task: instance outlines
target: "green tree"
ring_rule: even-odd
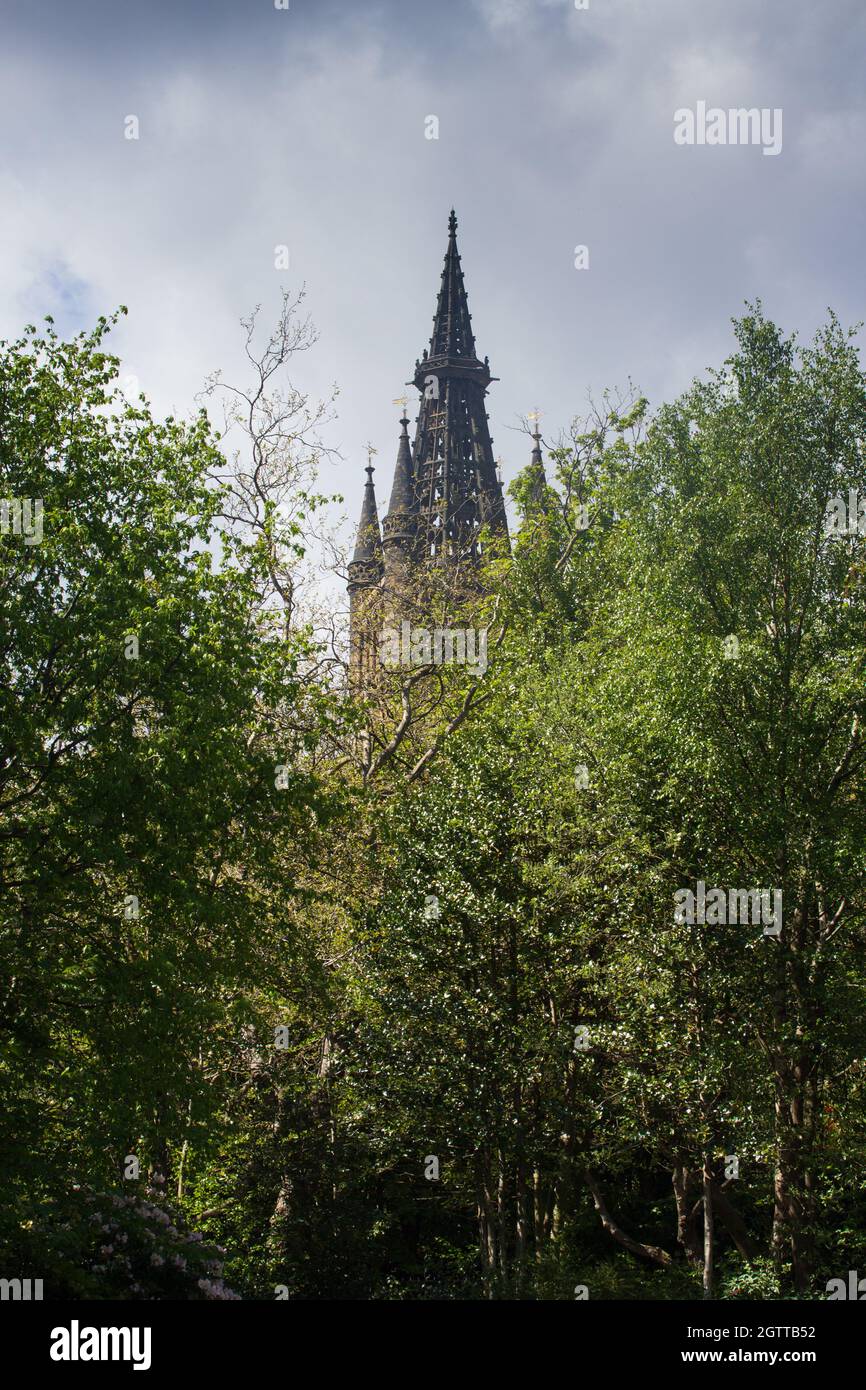
[[[44,508],[41,542],[33,544],[10,528],[0,539],[0,842],[2,986],[0,1095],[4,1165],[14,1221],[76,1182],[118,1185],[127,1153],[182,1187],[182,1162],[190,1143],[211,1144],[218,1101],[265,991],[284,987],[287,961],[302,958],[285,904],[294,890],[287,846],[312,845],[332,806],[305,763],[329,704],[302,679],[309,642],[263,610],[270,558],[262,538],[246,542],[219,525],[224,492],[207,481],[222,463],[207,419],[154,421],[145,402],[127,403],[117,388],[117,360],[104,350],[107,321],[69,343],[32,329],[0,352],[0,490],[6,499],[40,499]]]

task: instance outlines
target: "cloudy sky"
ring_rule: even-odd
[[[584,10],[567,0],[289,0],[288,10],[257,0],[0,0],[0,337],[16,336],[24,323],[51,312],[62,331],[77,331],[124,302],[130,311],[113,343],[160,413],[187,413],[210,370],[241,382],[239,318],[257,304],[272,319],[283,283],[305,287],[320,341],[296,366],[296,383],[315,394],[339,384],[338,416],[327,437],[343,454],[322,479],[357,516],[367,439],[379,449],[378,495],[387,497],[398,431],[394,405],[429,335],[452,203],[479,351],[500,379],[488,396],[494,445],[507,481],[528,458],[518,418],[538,405],[551,440],[593,392],[633,380],[656,404],[727,354],[731,344],[730,317],[756,295],[783,326],[809,336],[831,305],[847,323],[866,317],[866,82],[865,0],[590,0]],[[676,145],[674,112],[704,101],[709,107],[782,109],[783,151],[768,158],[759,146]],[[289,247],[289,272],[273,267],[277,245]],[[574,268],[577,245],[589,247],[589,269]],[[139,118],[139,140],[123,135],[129,115]]]

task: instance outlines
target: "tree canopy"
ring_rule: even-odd
[[[424,706],[425,675],[395,676],[381,700],[362,699],[340,682],[292,573],[322,501],[292,465],[291,409],[258,418],[251,470],[226,482],[223,445],[205,413],[165,422],[120,395],[106,321],[70,342],[34,329],[0,348],[0,469],[3,497],[43,501],[41,541],[7,527],[0,541],[0,953],[0,1131],[9,1198],[0,1234],[15,1270],[49,1269],[53,1296],[437,1299],[679,1298],[812,1296],[863,1259],[864,963],[864,579],[866,392],[855,337],[832,317],[806,346],[750,306],[735,324],[731,358],[655,411],[637,392],[608,396],[511,486],[521,525],[512,553],[489,560],[484,611],[496,630],[486,670],[444,678]],[[282,334],[267,374],[305,339]]]

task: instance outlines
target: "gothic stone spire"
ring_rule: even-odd
[[[414,383],[422,395],[413,453],[414,493],[418,510],[418,538],[420,555],[438,558],[476,556],[479,552],[479,530],[484,526],[508,539],[501,485],[498,481],[485,408],[485,393],[492,379],[488,361],[477,358],[456,236],[457,220],[452,209],[449,221],[449,235],[430,347],[416,367]]]
[[[383,524],[385,548],[395,542],[403,543],[407,550],[412,550],[416,532],[418,508],[414,485],[414,477],[408,428],[409,421],[405,414],[400,419],[401,431],[389,508]]]
[[[370,689],[376,674],[376,648],[375,625],[378,588],[384,572],[382,543],[373,480],[373,466],[369,462],[366,471],[367,475],[354,554],[348,566],[348,590],[350,605],[350,652],[349,673],[351,686],[358,690]]]
[[[354,586],[362,587],[378,582],[382,572],[382,544],[373,479],[373,466],[369,463],[366,468],[367,478],[353,557],[348,567],[350,590]]]
[[[538,412],[529,417],[534,419],[534,429],[532,433],[533,447],[530,464],[530,486],[529,499],[532,506],[543,511],[549,510],[547,482],[542,453]]]

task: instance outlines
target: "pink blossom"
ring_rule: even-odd
[[[225,1286],[221,1280],[214,1281],[203,1278],[197,1281],[197,1285],[204,1293],[207,1298],[226,1301],[233,1300],[240,1301],[240,1296]]]

